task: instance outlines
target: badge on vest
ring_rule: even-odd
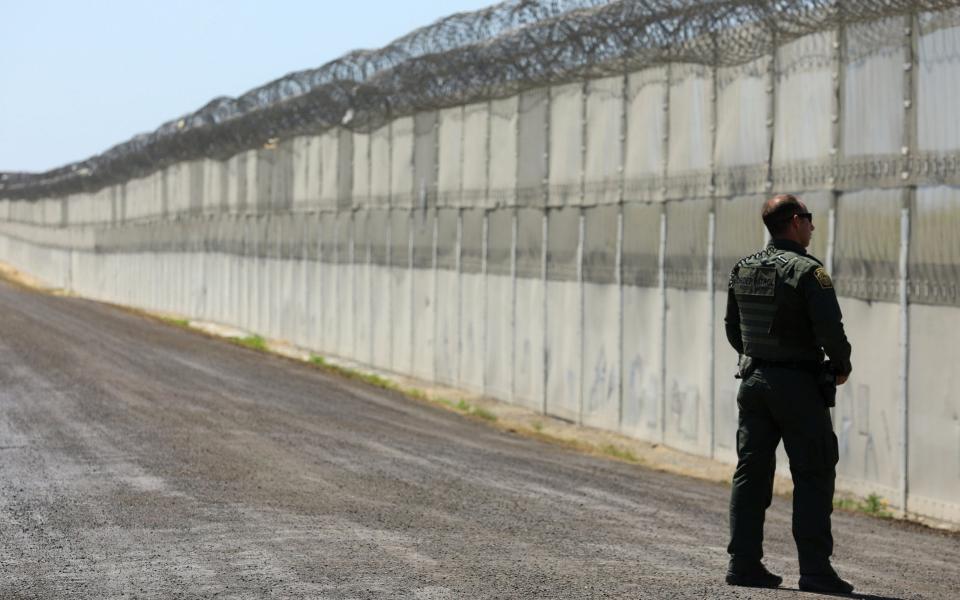
[[[826,289],[833,288],[833,284],[831,279],[829,275],[823,267],[818,267],[814,273],[815,278],[822,289]]]

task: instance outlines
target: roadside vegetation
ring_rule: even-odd
[[[411,398],[440,405],[459,413],[492,422],[496,421],[498,417],[488,410],[470,403],[463,399],[456,402],[448,398],[437,396],[430,396],[419,389],[410,387],[405,387],[376,374],[363,372],[330,363],[320,355],[311,355],[308,362],[327,371],[383,389],[395,391]]]
[[[162,320],[167,323],[181,328],[190,328],[190,322],[188,319],[167,317],[161,317]]]
[[[876,493],[872,493],[864,498],[850,497],[835,498],[834,502],[834,506],[839,509],[852,512],[860,512],[875,517],[888,519],[894,516],[890,510],[888,501]]]
[[[237,338],[230,338],[234,343],[252,349],[260,351],[268,351],[268,347],[264,338],[258,335],[252,335],[247,337]]]
[[[636,463],[640,462],[639,458],[630,450],[609,444],[602,447],[601,450],[606,455],[628,462]]]

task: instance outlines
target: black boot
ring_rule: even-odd
[[[782,582],[782,577],[776,575],[769,572],[762,563],[758,561],[745,564],[731,560],[728,569],[725,580],[727,584],[738,586],[766,588],[777,588]]]
[[[854,591],[854,586],[840,578],[832,569],[830,573],[811,575],[801,575],[798,584],[799,590],[804,591],[832,594],[850,594]]]

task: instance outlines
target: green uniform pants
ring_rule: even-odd
[[[733,480],[730,508],[731,539],[728,550],[735,562],[748,563],[761,560],[765,510],[771,504],[775,463],[775,451],[782,438],[788,456],[794,485],[792,531],[798,549],[800,573],[813,575],[829,572],[833,543],[830,524],[838,448],[829,413],[822,399],[813,373],[800,369],[767,366],[757,368],[741,384],[738,395],[739,423],[737,434],[738,462]]]

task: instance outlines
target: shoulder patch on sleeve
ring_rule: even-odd
[[[815,270],[814,275],[820,287],[824,289],[833,288],[833,284],[831,279],[829,275],[823,267],[819,267]]]

